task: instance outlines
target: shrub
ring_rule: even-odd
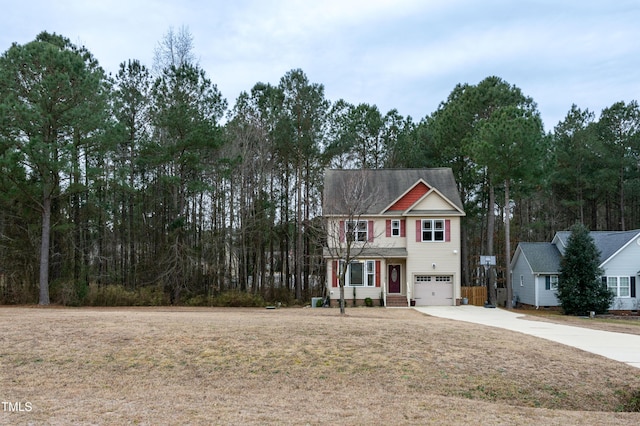
[[[625,412],[640,412],[640,389],[633,390],[616,391],[622,400],[621,405],[618,410]]]
[[[235,291],[227,291],[214,296],[207,296],[201,295],[195,296],[187,300],[185,304],[189,306],[200,306],[223,307],[264,307],[266,304],[262,296],[245,292]]]
[[[366,297],[368,298],[365,298],[365,304],[367,307],[371,307],[373,306],[373,302],[371,298],[370,297]]]
[[[86,304],[92,306],[160,306],[168,304],[168,300],[161,288],[155,286],[143,287],[134,290],[130,290],[121,285],[115,285],[99,286],[96,284],[90,284],[86,299]]]

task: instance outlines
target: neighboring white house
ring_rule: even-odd
[[[323,203],[323,214],[327,222],[328,233],[324,256],[327,260],[327,290],[332,302],[339,299],[338,269],[345,257],[347,246],[346,235],[352,235],[351,256],[355,256],[348,266],[345,282],[345,300],[350,301],[354,297],[360,304],[366,298],[371,298],[376,305],[380,300],[387,306],[408,306],[413,300],[416,305],[454,305],[460,297],[461,270],[460,247],[460,222],[464,212],[451,169],[447,168],[425,169],[326,170]],[[367,194],[371,198],[354,210],[359,201],[346,196],[349,186],[361,186],[360,194]]]
[[[557,232],[551,243],[519,243],[512,261],[512,283],[514,296],[519,303],[536,307],[551,307],[560,305],[556,295],[557,285],[560,268],[560,262],[570,235],[569,231]],[[631,231],[595,231],[589,232],[600,253],[600,267],[604,272],[602,279],[616,296],[609,310],[638,310],[637,286],[640,276],[640,229]]]

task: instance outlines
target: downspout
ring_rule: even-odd
[[[384,280],[382,291],[383,297],[383,301],[384,307],[387,307],[387,287],[388,283],[387,279]]]
[[[535,306],[537,310],[539,307],[539,301],[538,282],[539,274],[534,274],[534,294]]]

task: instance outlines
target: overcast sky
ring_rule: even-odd
[[[55,32],[90,50],[107,72],[115,73],[120,63],[135,58],[151,68],[154,48],[170,28],[187,27],[194,38],[195,53],[201,66],[232,106],[241,91],[249,91],[257,81],[277,84],[286,71],[301,68],[312,83],[324,84],[327,99],[377,105],[383,114],[394,108],[403,116],[411,115],[416,122],[432,113],[458,83],[476,84],[487,76],[495,75],[518,87],[537,102],[546,130],[550,131],[567,113],[573,103],[596,113],[618,101],[638,100],[640,96],[640,1],[636,0],[436,0],[183,0],[179,1],[163,0],[0,0],[0,51],[4,52],[15,42],[23,44],[33,40],[42,31]]]

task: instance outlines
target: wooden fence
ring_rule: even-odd
[[[473,286],[467,287],[463,286],[461,289],[461,298],[468,298],[468,305],[483,306],[487,299],[487,291],[486,287],[482,286]]]

